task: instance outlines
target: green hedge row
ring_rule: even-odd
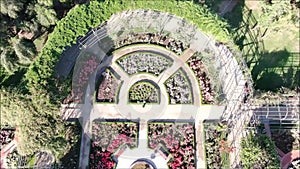
[[[77,37],[85,35],[89,29],[96,27],[105,21],[109,19],[112,14],[131,9],[148,9],[171,13],[186,19],[199,27],[199,29],[208,34],[213,35],[216,39],[225,43],[231,41],[227,30],[228,26],[225,22],[221,21],[217,15],[211,14],[208,8],[199,4],[194,3],[191,1],[178,1],[172,0],[156,1],[140,0],[136,1],[130,0],[105,0],[104,2],[92,1],[89,4],[79,5],[70,10],[66,17],[59,21],[53,32],[49,35],[48,40],[39,56],[31,66],[26,74],[25,78],[28,83],[27,88],[32,92],[39,90],[46,91],[54,96],[58,95],[59,87],[54,85],[58,83],[55,76],[55,66],[66,46],[69,46],[76,42]]]

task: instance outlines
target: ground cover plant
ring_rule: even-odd
[[[168,167],[171,169],[184,168],[196,168],[195,163],[196,165],[195,152],[195,131],[194,124],[186,122],[175,123],[173,122],[149,122],[148,125],[148,146],[154,150],[160,144],[164,146],[171,155],[171,159],[168,163]]]
[[[188,104],[192,103],[192,97],[191,86],[189,82],[187,76],[186,78],[185,72],[181,69],[178,70],[178,71],[167,80],[166,79],[165,85],[169,96],[169,100],[170,104]]]
[[[131,87],[129,91],[129,101],[133,103],[141,103],[145,102],[152,103],[158,103],[159,101],[159,91],[157,87],[149,82],[143,81],[141,81],[136,83],[132,86]]]
[[[107,69],[105,72],[103,72],[100,78],[101,81],[96,94],[96,101],[99,102],[110,102],[108,103],[116,102],[116,99],[118,87],[120,83],[113,74],[112,72]]]
[[[210,77],[209,79],[208,74],[204,64],[201,59],[201,57],[199,53],[195,54],[188,60],[188,64],[189,66],[193,71],[199,83],[201,92],[202,100],[202,104],[212,104],[215,102],[214,99],[215,93],[213,90],[213,88],[210,82]]]
[[[240,155],[243,168],[280,168],[279,161],[277,153],[275,149],[275,144],[268,136],[261,134],[255,135],[251,132],[246,138],[242,139],[241,144],[242,151]]]
[[[230,167],[229,162],[229,153],[233,151],[233,148],[228,145],[227,142],[227,133],[224,126],[222,124],[214,123],[203,123],[205,136],[205,145],[206,165],[208,169],[211,168],[228,168]]]
[[[171,66],[172,62],[171,60],[164,56],[158,54],[152,53],[136,52],[124,56],[121,58],[117,60],[117,62],[123,69],[126,72],[130,75],[138,73],[149,73],[153,74],[157,76],[169,67]]]
[[[119,48],[127,45],[139,43],[147,43],[159,45],[171,50],[172,51],[177,54],[179,55],[183,53],[182,52],[188,48],[190,47],[179,40],[176,40],[165,35],[164,35],[157,33],[132,33],[124,37],[123,37],[115,43],[117,49],[118,48]]]
[[[118,148],[125,144],[130,148],[137,147],[138,127],[138,123],[132,122],[120,122],[94,121],[92,125],[92,132],[91,149],[89,159],[89,164],[90,168],[94,169],[98,168],[109,169],[115,168],[116,164],[112,159],[112,156]]]

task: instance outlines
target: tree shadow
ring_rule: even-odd
[[[233,30],[237,28],[240,26],[241,22],[243,22],[243,12],[245,5],[245,0],[236,0],[238,1],[236,5],[231,12],[226,13],[224,16],[224,17],[227,21],[229,24],[231,28],[231,31],[235,31]]]
[[[68,129],[67,136],[68,144],[66,148],[66,152],[64,156],[60,159],[62,167],[64,168],[73,169],[77,169],[79,165],[79,158],[81,142],[81,135],[82,129],[80,124],[79,121],[74,122],[76,123],[71,123],[67,124]]]
[[[291,58],[291,53],[285,49],[279,51],[267,52],[263,53],[253,67],[251,73],[256,86],[256,89],[259,89],[267,91],[277,91],[279,88],[284,87],[293,88],[299,85],[299,70],[297,70],[297,66],[287,65],[287,63],[289,59],[290,56]]]

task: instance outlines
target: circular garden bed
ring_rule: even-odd
[[[151,103],[158,103],[159,101],[159,90],[156,86],[149,82],[144,81],[140,81],[131,86],[130,90],[129,91],[129,101],[132,103],[146,103],[144,102]]]
[[[156,167],[155,167],[153,162],[147,159],[140,159],[136,161],[131,165],[130,169],[156,169]]]

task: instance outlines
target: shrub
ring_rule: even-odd
[[[244,168],[280,168],[279,161],[276,150],[275,149],[275,143],[268,136],[264,135],[255,135],[251,133],[245,138],[241,141],[242,152],[241,153],[241,158],[242,164]]]

